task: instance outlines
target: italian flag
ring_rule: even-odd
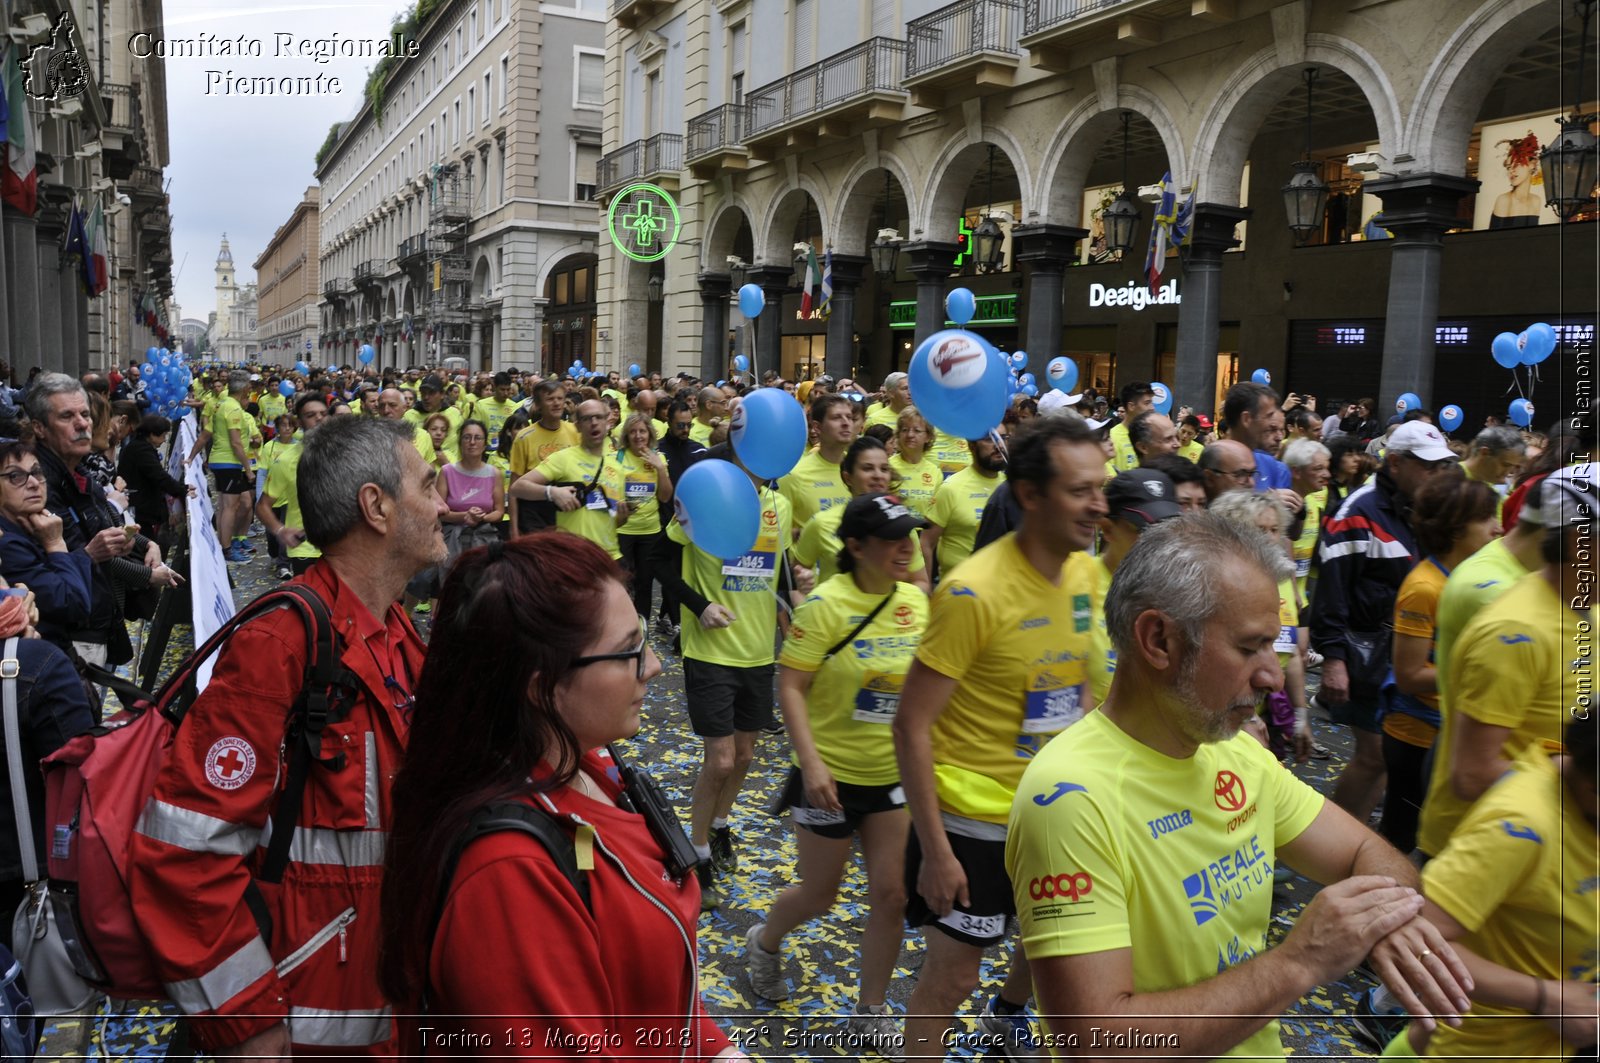
[[[821,274],[814,248],[808,247],[807,260],[804,283],[802,291],[800,311],[802,315],[809,316],[813,308],[813,294],[821,279]]]
[[[4,118],[4,124],[0,126],[0,138],[5,141],[4,166],[0,166],[0,200],[31,217],[37,211],[36,135],[23,86],[24,82],[16,45],[8,43],[0,55],[0,113]]]
[[[88,293],[91,297],[104,293],[109,284],[107,254],[106,219],[100,204],[97,199],[87,227],[85,256],[89,269],[90,286]]]

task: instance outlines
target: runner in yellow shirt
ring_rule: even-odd
[[[946,479],[937,489],[928,516],[931,525],[921,539],[925,562],[932,572],[937,557],[939,577],[952,570],[973,551],[980,519],[989,498],[1003,481],[1006,464],[1006,454],[990,439],[971,441],[972,464]],[[1003,444],[1009,432],[1008,426],[1002,425],[995,430]]]
[[[535,468],[561,449],[577,445],[579,439],[576,425],[563,419],[565,411],[565,396],[559,383],[546,380],[534,385],[530,414],[537,415],[537,420],[517,435],[511,447],[509,463],[513,482]],[[518,499],[511,507],[511,532],[514,536],[552,525],[555,520],[555,511],[547,504]]]
[[[835,506],[818,514],[806,525],[790,553],[794,561],[808,568],[816,568],[816,583],[820,585],[838,572],[838,561],[843,544],[840,533],[840,526],[847,506]],[[861,436],[850,445],[840,466],[840,472],[852,496],[887,494],[891,483],[890,459],[884,443],[872,436]],[[915,551],[909,567],[911,582],[925,594],[932,592],[917,532],[914,528],[908,537]]]
[[[553,502],[558,510],[556,526],[592,541],[616,558],[622,557],[616,530],[627,522],[629,513],[622,470],[608,455],[606,440],[608,410],[601,400],[587,400],[578,406],[579,445],[560,449],[513,484],[512,495],[518,498]]]
[[[894,490],[918,515],[929,516],[937,489],[944,479],[943,471],[928,449],[932,436],[931,426],[915,407],[908,407],[899,414],[896,433],[896,452],[890,457],[890,466],[895,477]]]
[[[299,427],[298,437],[288,444],[269,469],[266,484],[255,505],[255,514],[269,535],[277,541],[283,551],[286,564],[279,567],[279,579],[302,574],[322,554],[306,539],[297,490],[298,465],[303,452],[303,437],[328,416],[327,405],[318,394],[307,394],[296,399],[295,414]]]
[[[824,394],[814,399],[808,414],[817,431],[818,447],[804,454],[791,472],[779,480],[779,490],[790,503],[796,536],[816,514],[831,507],[845,505],[851,496],[839,473],[839,465],[856,432],[851,400],[842,395]]]

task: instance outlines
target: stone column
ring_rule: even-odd
[[[1421,173],[1370,181],[1366,187],[1383,201],[1381,224],[1393,234],[1383,355],[1378,401],[1380,410],[1392,409],[1396,398],[1409,391],[1419,395],[1425,408],[1432,405],[1442,245],[1443,234],[1458,223],[1457,204],[1463,196],[1474,193],[1480,185],[1476,180],[1436,173]]]
[[[18,367],[13,357],[9,326],[0,321],[0,360],[13,368],[13,383],[20,385],[26,378],[26,366]],[[0,304],[5,307],[8,318],[14,311],[9,301],[10,289],[8,285],[9,252],[3,237],[3,231],[0,231]],[[6,213],[4,208],[0,208],[0,214]]]
[[[838,380],[852,375],[855,327],[855,297],[857,289],[871,260],[864,256],[833,254],[832,259],[832,284],[833,288],[827,325],[825,365],[827,373]]]
[[[475,373],[482,369],[483,334],[483,327],[481,321],[474,317],[471,321],[469,329],[469,360],[470,372]]]
[[[38,261],[39,343],[41,358],[46,366],[75,375],[81,375],[78,352],[64,347],[59,309],[61,298],[61,256],[60,249],[61,229],[41,225],[36,228],[36,253]]]
[[[785,265],[758,265],[747,270],[747,282],[759,284],[765,296],[765,306],[757,323],[755,349],[751,356],[751,371],[758,381],[769,368],[782,374],[781,351],[783,316],[783,296],[791,290],[792,267]],[[718,364],[724,367],[726,360],[725,353]],[[725,369],[719,369],[718,375],[709,379],[720,378]]]
[[[725,273],[703,272],[696,276],[701,300],[702,332],[698,374],[704,379],[714,380],[719,377],[727,359],[726,353],[730,294],[732,290],[731,276]]]
[[[1214,403],[1217,383],[1216,364],[1219,329],[1222,252],[1237,245],[1234,226],[1250,217],[1251,208],[1203,203],[1195,205],[1190,246],[1183,267],[1176,358],[1175,405],[1189,404],[1199,412],[1210,411]]]
[[[1039,380],[1041,392],[1046,388],[1046,369],[1048,362],[1058,354],[1060,349],[1064,313],[1062,297],[1064,269],[1076,258],[1079,242],[1088,236],[1088,230],[1078,227],[1047,224],[1036,224],[1017,227],[1012,233],[1013,258],[1019,265],[1027,264],[1030,268],[1025,306],[1026,312],[1025,349],[1029,355],[1027,368]]]
[[[5,255],[8,264],[4,302],[6,313],[5,328],[8,334],[13,364],[19,378],[25,380],[29,369],[36,365],[48,368],[53,365],[42,357],[39,327],[39,271],[35,219],[5,207],[3,224]]]
[[[58,274],[58,309],[54,311],[59,318],[62,335],[61,344],[69,359],[74,356],[81,361],[88,361],[90,354],[86,335],[79,331],[78,303],[84,296],[78,270],[74,263],[62,260]],[[107,350],[102,356],[108,368],[117,360]],[[109,291],[101,296],[109,298]]]
[[[913,351],[929,336],[943,328],[946,317],[944,302],[947,286],[954,271],[954,261],[961,248],[953,243],[924,241],[904,245],[901,250],[908,260],[908,270],[917,281],[917,311],[913,345]]]

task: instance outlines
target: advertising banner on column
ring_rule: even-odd
[[[190,583],[195,647],[200,646],[232,616],[236,609],[221,546],[216,536],[213,508],[206,481],[203,459],[198,454],[185,470],[185,482],[196,486],[197,490],[186,501],[190,549]],[[193,449],[197,436],[195,418],[186,416],[178,424],[177,442],[173,450],[174,459],[179,461]],[[204,690],[211,675],[213,660],[202,664],[197,674],[197,690]]]

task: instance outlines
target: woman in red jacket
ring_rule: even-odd
[[[661,672],[628,593],[626,577],[605,551],[572,534],[553,532],[464,552],[445,585],[418,691],[408,758],[393,787],[394,819],[383,890],[381,981],[387,995],[407,1012],[427,1011],[409,1032],[407,1053],[565,1059],[743,1059],[705,1012],[699,995],[696,938],[700,890],[693,874],[674,879],[643,817],[629,808],[605,745],[637,733],[647,681]],[[474,811],[509,800],[546,812],[579,868],[569,877],[550,848],[520,829],[488,834],[469,843],[448,871]]]

